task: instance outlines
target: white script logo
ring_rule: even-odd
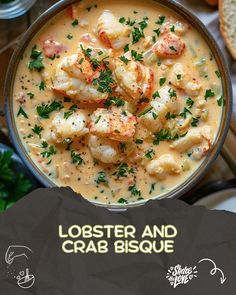
[[[185,285],[194,278],[198,277],[197,276],[198,271],[196,270],[196,266],[192,267],[186,267],[188,266],[182,267],[179,263],[178,265],[170,267],[167,272],[166,278],[167,278],[171,286],[173,286],[173,288],[175,288],[179,285]]]

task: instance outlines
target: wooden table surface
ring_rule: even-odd
[[[15,45],[20,35],[25,32],[32,22],[44,11],[53,4],[57,2],[56,0],[38,0],[36,3],[28,13],[22,16],[12,20],[0,20],[0,89],[0,142],[11,144],[8,138],[7,133],[7,128],[4,116],[3,105],[4,98],[3,95],[3,88],[5,77],[6,70]],[[236,174],[236,149],[234,148],[236,145],[236,137],[233,131],[230,132],[223,150],[221,154],[215,162],[212,167],[209,173],[205,176],[200,185],[205,184],[211,181],[224,180],[235,178]],[[232,124],[235,125],[235,122]]]

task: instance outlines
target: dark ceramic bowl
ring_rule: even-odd
[[[208,170],[220,152],[228,131],[232,109],[232,88],[229,74],[226,62],[216,42],[203,23],[194,15],[181,5],[171,0],[154,0],[158,3],[173,10],[173,11],[181,16],[195,27],[205,40],[212,52],[222,75],[222,80],[224,96],[226,99],[226,104],[224,108],[220,127],[212,149],[199,167],[187,180],[177,187],[161,196],[157,196],[156,199],[163,198],[178,198],[195,186]],[[11,138],[14,145],[20,156],[30,170],[43,185],[47,187],[52,187],[56,185],[45,175],[39,169],[27,153],[20,139],[16,126],[13,111],[13,87],[15,75],[20,58],[30,41],[45,23],[58,13],[71,4],[79,1],[71,0],[67,0],[63,1],[60,1],[45,12],[34,22],[17,45],[8,68],[5,86],[5,107],[7,120]],[[128,207],[132,207],[145,204],[146,200],[145,200],[134,203],[125,205],[116,204],[112,205],[103,204],[93,201],[94,204],[106,207],[112,209],[123,209]]]

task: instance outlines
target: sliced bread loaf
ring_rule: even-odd
[[[226,44],[234,59],[236,59],[236,0],[219,0],[220,23],[220,26],[221,32],[225,40]]]

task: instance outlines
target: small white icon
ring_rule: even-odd
[[[10,265],[11,264],[12,264],[15,258],[23,256],[25,256],[27,260],[29,255],[31,251],[32,254],[33,252],[29,247],[18,245],[10,245],[7,250],[5,256],[5,262]]]
[[[182,267],[179,263],[178,265],[170,267],[167,272],[166,277],[173,288],[175,288],[179,285],[185,285],[191,281],[192,279],[197,277],[198,270],[197,272],[196,267],[197,266],[191,267],[186,267],[188,266]]]
[[[27,268],[25,272],[24,271],[20,271],[17,277],[16,278],[18,286],[23,289],[28,289],[32,287],[34,285],[35,281],[35,277],[34,275],[29,273],[29,269]]]
[[[216,266],[216,263],[212,260],[208,258],[204,258],[202,259],[197,263],[200,263],[204,261],[208,261],[212,263],[213,264],[213,268],[210,271],[210,273],[213,277],[218,271],[221,275],[220,280],[221,284],[225,284],[224,283],[226,280],[226,278],[222,270]]]

